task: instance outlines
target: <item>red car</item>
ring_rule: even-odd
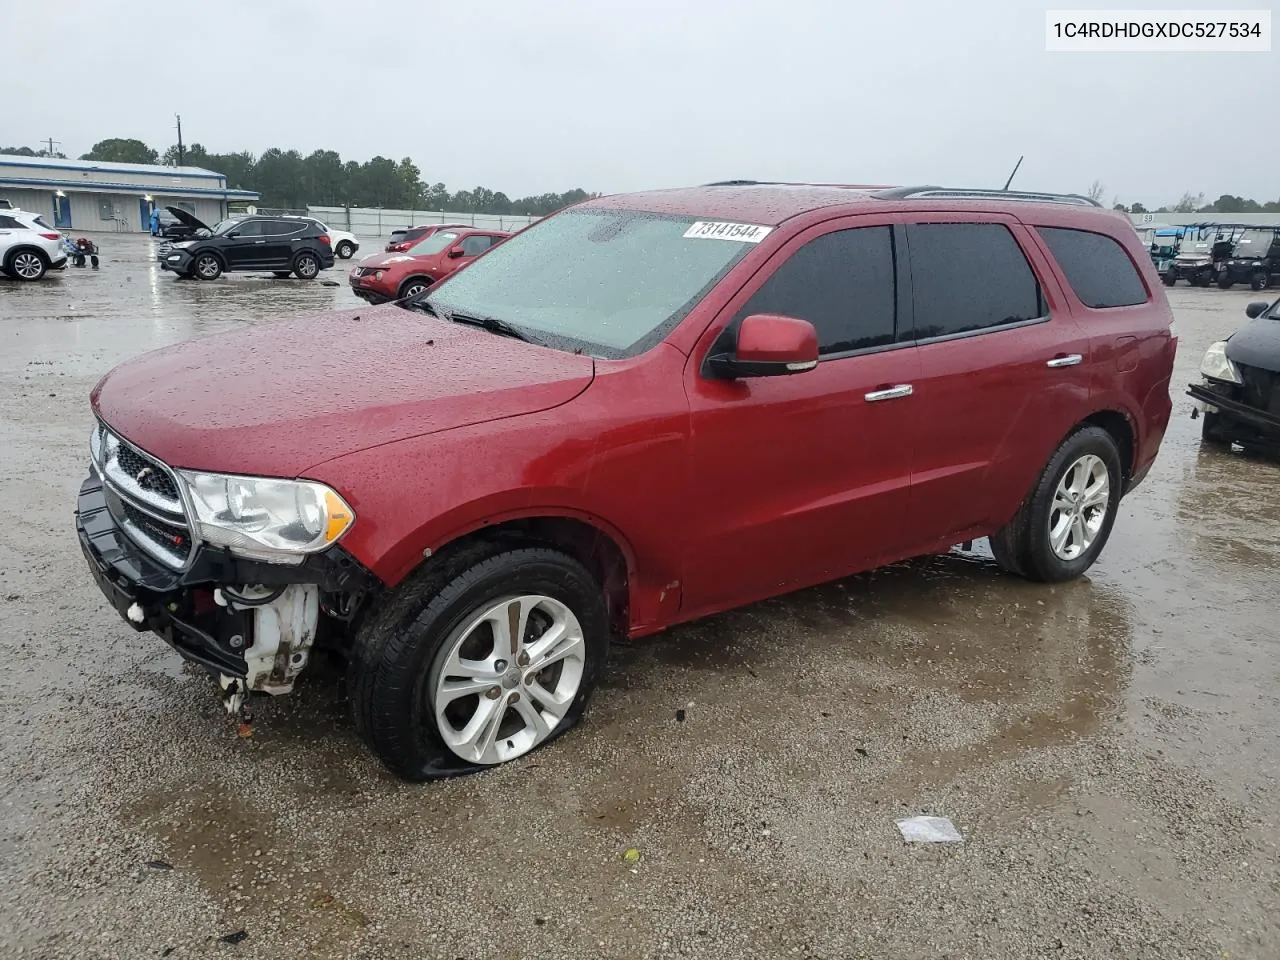
[[[402,252],[406,251],[423,238],[441,230],[467,229],[470,225],[460,224],[427,224],[392,231],[389,241],[385,247],[385,251],[389,253]]]
[[[362,299],[375,304],[411,297],[456,271],[510,236],[509,232],[466,227],[439,231],[421,239],[405,253],[380,255],[367,258],[349,272],[349,282],[353,292]]]
[[[230,710],[250,691],[287,692],[319,642],[346,652],[356,728],[392,771],[412,781],[473,771],[525,755],[576,724],[605,668],[610,642],[986,536],[1001,568],[1035,582],[1079,578],[1104,549],[1123,497],[1148,474],[1167,428],[1176,337],[1161,281],[1129,220],[1083,197],[922,188],[875,189],[738,183],[592,199],[540,220],[413,301],[277,322],[168,347],[116,367],[92,391],[91,473],[80,490],[76,524],[90,570],[110,602],[138,630],[151,630],[220,676]]]

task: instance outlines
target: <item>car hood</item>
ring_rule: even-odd
[[[181,208],[171,206],[164,208],[180,222],[196,230],[205,230],[211,232],[211,228],[198,218]]]
[[[361,267],[382,269],[412,262],[418,264],[428,264],[440,259],[438,254],[411,256],[405,253],[389,253],[385,254],[375,254],[361,261]]]
[[[174,467],[269,476],[297,477],[316,464],[359,450],[415,436],[548,409],[572,400],[592,382],[595,364],[590,357],[557,351],[389,305],[271,322],[156,350],[116,367],[97,384],[91,398],[95,410],[110,427],[141,448]]]
[[[1232,335],[1226,342],[1225,354],[1231,362],[1274,372],[1280,372],[1280,319],[1273,319],[1265,313]]]

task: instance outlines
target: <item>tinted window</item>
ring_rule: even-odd
[[[265,222],[263,228],[264,235],[273,236],[294,234],[303,230],[306,225],[302,221],[276,220]]]
[[[776,313],[808,320],[817,330],[820,354],[831,354],[892,343],[895,339],[896,299],[892,229],[886,226],[842,230],[821,236],[805,244],[783,263],[750,299],[737,318],[758,313]]]
[[[1149,297],[1135,267],[1121,245],[1110,236],[1074,229],[1038,227],[1037,230],[1049,248],[1078,298],[1087,306],[1097,308],[1124,306],[1145,303]]]
[[[53,228],[45,221],[41,215],[33,216],[33,222],[39,226],[47,230],[52,230]]]
[[[461,246],[464,256],[476,256],[487,250],[492,243],[492,238],[488,236],[476,235],[466,237],[462,242]]]
[[[908,224],[907,235],[910,252],[916,339],[925,339],[974,331],[1041,317],[1046,314],[1038,282],[1012,234],[1004,225],[969,223]]]
[[[264,221],[249,220],[231,224],[227,232],[235,233],[241,238],[259,237],[263,235]]]
[[[8,216],[0,216],[0,229],[26,229],[15,219]]]

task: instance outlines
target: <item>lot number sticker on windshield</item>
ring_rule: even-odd
[[[772,231],[773,227],[727,222],[698,221],[692,224],[683,235],[686,238],[730,240],[749,243],[759,243]]]

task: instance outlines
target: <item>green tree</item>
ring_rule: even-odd
[[[15,147],[0,147],[0,155],[14,155],[18,156],[63,159],[66,159],[66,154],[56,151],[51,153],[47,150],[34,150],[27,146]]]
[[[139,140],[117,138],[104,140],[95,144],[89,152],[79,159],[106,162],[148,164],[159,164],[158,152]]]
[[[1149,212],[1145,206],[1139,202],[1135,202],[1130,207],[1129,212],[1135,214],[1144,214]]]

